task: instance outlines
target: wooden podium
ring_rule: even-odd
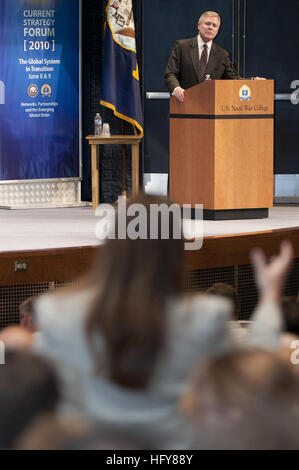
[[[274,119],[274,80],[208,80],[185,91],[185,99],[183,103],[178,102],[174,97],[170,97],[170,197],[180,204],[203,204],[204,218],[215,220],[250,218],[263,218],[268,216],[268,208],[273,206],[273,141]]]

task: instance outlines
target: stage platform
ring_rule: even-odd
[[[0,236],[0,253],[15,251],[42,250],[48,250],[62,248],[95,246],[102,243],[96,237],[95,228],[99,219],[92,208],[88,207],[79,208],[44,209],[26,210],[16,210],[12,211],[0,210],[1,231]],[[219,221],[203,221],[203,238],[254,233],[292,228],[299,228],[299,206],[281,206],[270,209],[268,219],[262,219]],[[186,220],[184,224],[186,235],[190,235],[190,221]],[[201,227],[196,231],[197,221],[193,228],[195,235],[201,234]]]
[[[86,272],[93,263],[99,242],[95,230],[98,219],[90,207],[76,208],[0,211],[1,230],[0,235],[0,328],[19,321],[18,305],[28,297],[66,285],[71,285]],[[270,256],[276,253],[282,239],[290,239],[293,243],[295,254],[294,266],[287,284],[286,295],[297,295],[299,283],[299,206],[279,206],[270,210],[269,219],[222,221],[203,221],[203,247],[196,251],[186,251],[185,279],[187,291],[203,291],[215,282],[225,282],[234,286],[239,294],[241,306],[240,318],[244,319],[248,318],[257,300],[253,274],[250,263],[250,252],[253,247],[259,246]],[[185,224],[187,236],[191,221],[186,220]]]
[[[58,280],[62,281],[74,279],[82,274],[92,262],[97,246],[102,243],[96,238],[96,225],[99,219],[90,207],[73,208],[0,211],[1,230],[0,237],[0,264],[2,284],[9,284]],[[269,210],[270,217],[266,219],[222,221],[202,221],[203,226],[195,220],[193,227],[195,237],[203,231],[203,245],[200,250],[186,252],[187,269],[205,269],[250,263],[249,257],[250,249],[254,246],[261,246],[269,254],[276,253],[280,239],[289,238],[294,242],[295,254],[299,258],[299,206],[279,206]],[[25,272],[20,271],[16,272],[16,265],[23,261],[27,263],[28,268]],[[187,234],[191,236],[190,227],[191,221],[187,220],[183,223]]]

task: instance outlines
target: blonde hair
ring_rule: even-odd
[[[219,27],[221,23],[221,19],[220,16],[217,12],[213,11],[207,11],[203,13],[200,17],[198,21],[198,23],[202,23],[205,17],[209,16],[210,17],[217,17],[219,21]]]

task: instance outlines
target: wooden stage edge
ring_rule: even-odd
[[[85,246],[81,247],[49,249],[41,250],[0,252],[0,285],[11,285],[61,281],[71,281],[85,274],[92,264],[98,247],[94,246]],[[261,247],[268,256],[276,254],[281,241],[288,238],[294,245],[294,258],[299,258],[299,227],[290,228],[259,232],[210,237],[204,238],[202,249],[195,251],[186,251],[186,271],[198,269],[207,269],[241,265],[250,263],[250,252],[253,247]],[[16,263],[26,262],[29,269],[25,272],[15,272]]]

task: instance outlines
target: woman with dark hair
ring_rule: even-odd
[[[181,227],[180,210],[175,213],[169,212],[168,239],[162,239],[162,226],[158,219],[156,238],[150,239],[151,226],[154,222],[150,214],[150,206],[163,204],[168,208],[171,204],[164,198],[155,198],[144,196],[137,201],[144,209],[143,232],[144,239],[108,239],[105,248],[99,252],[99,259],[91,277],[90,284],[94,284],[99,289],[89,314],[86,325],[87,336],[96,362],[101,369],[103,360],[102,354],[97,353],[94,335],[96,331],[105,338],[107,350],[107,366],[111,380],[121,386],[136,389],[144,389],[150,380],[158,358],[165,345],[167,326],[166,313],[168,301],[181,295],[183,286],[184,256],[184,242]],[[134,216],[127,216],[126,227],[132,222]],[[118,233],[118,220],[116,220],[115,233]],[[136,201],[132,201],[129,207],[134,207]],[[173,238],[176,232],[180,238]]]
[[[106,431],[126,432],[131,436],[136,435],[151,448],[185,449],[190,445],[189,426],[178,410],[178,400],[185,389],[190,373],[198,361],[222,353],[230,346],[230,338],[226,323],[231,314],[231,306],[228,300],[220,297],[198,296],[188,297],[183,294],[184,250],[180,209],[165,198],[156,198],[141,195],[138,199],[129,201],[124,209],[119,206],[114,234],[118,237],[110,237],[103,247],[99,248],[97,261],[81,289],[71,289],[41,297],[36,303],[37,323],[42,334],[37,339],[36,348],[48,357],[52,358],[61,374],[64,385],[65,403],[98,421]],[[158,205],[165,216],[156,218]],[[134,218],[139,208],[140,215]]]
[[[53,359],[61,373],[66,403],[93,417],[109,430],[126,431],[140,436],[150,447],[163,448],[184,448],[188,446],[189,437],[178,411],[177,402],[195,362],[223,350],[227,343],[226,322],[230,314],[230,305],[226,300],[201,297],[187,298],[183,293],[184,247],[179,206],[172,206],[175,210],[170,212],[171,202],[164,198],[141,196],[137,199],[128,202],[125,210],[134,214],[126,218],[126,229],[134,222],[135,203],[142,206],[145,217],[140,223],[139,231],[143,238],[111,238],[99,249],[96,261],[83,286],[46,295],[40,298],[35,304],[36,320],[41,334],[35,347],[43,354]],[[153,217],[152,207],[158,208],[162,203],[169,214],[167,221]],[[118,221],[124,217],[116,217],[115,235],[119,233]]]

